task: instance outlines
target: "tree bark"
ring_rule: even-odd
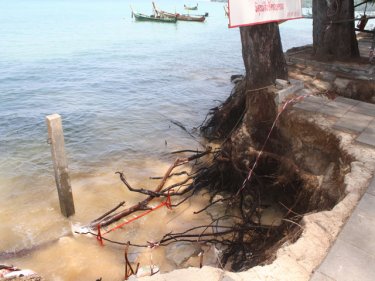
[[[254,89],[274,84],[276,78],[287,80],[288,76],[286,63],[282,48],[278,24],[276,23],[269,23],[253,26],[241,27],[240,30],[242,45],[242,53],[246,71],[247,89]]]
[[[354,21],[347,21],[354,18],[354,4],[353,0],[313,0],[313,53],[316,58],[322,60],[347,60],[347,59],[359,57],[358,43],[356,38],[355,31]]]
[[[232,94],[223,104],[212,112],[212,116],[201,129],[205,137],[212,139],[230,139],[239,146],[245,149],[249,146],[260,147],[264,142],[274,119],[275,119],[277,107],[274,100],[274,95],[267,90],[267,86],[272,86],[277,78],[287,80],[288,78],[287,66],[283,52],[279,30],[277,22],[252,26],[241,27],[240,31],[242,46],[242,53],[246,74],[245,79],[236,85]]]
[[[264,87],[272,86],[277,78],[287,80],[288,76],[287,67],[282,47],[278,24],[276,23],[269,23],[254,26],[242,27],[240,29],[242,45],[242,52],[244,64],[246,71],[246,88],[245,92],[246,98],[246,110],[241,128],[233,135],[236,139],[236,142],[245,149],[249,145],[259,149],[265,141],[273,121],[275,119],[277,108],[274,98],[274,94]]]

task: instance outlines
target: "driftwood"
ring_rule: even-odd
[[[176,191],[172,191],[173,188],[180,186],[187,183],[192,177],[188,177],[188,180],[185,180],[177,184],[167,187],[165,185],[168,179],[171,175],[173,170],[177,167],[198,159],[211,153],[211,149],[209,146],[206,151],[195,154],[187,158],[180,158],[176,159],[166,172],[158,186],[152,191],[142,188],[133,188],[127,181],[124,174],[120,172],[116,172],[116,174],[119,174],[120,178],[125,185],[129,190],[133,192],[137,192],[148,196],[147,198],[140,202],[126,209],[114,214],[112,214],[114,210],[116,210],[123,205],[123,202],[110,211],[91,222],[88,226],[92,229],[96,229],[98,226],[103,227],[107,226],[135,212],[147,210],[151,209],[148,205],[154,198],[171,196],[182,195],[191,190],[195,187],[193,183],[191,186],[180,192]]]

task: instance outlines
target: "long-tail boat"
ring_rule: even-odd
[[[143,14],[134,12],[132,8],[131,6],[132,16],[133,17],[138,21],[145,21],[160,22],[171,23],[175,23],[177,22],[177,18],[175,17],[167,17],[156,13],[156,11],[154,15],[151,15],[150,16]]]
[[[187,10],[198,10],[198,2],[197,5],[192,7],[191,7],[184,5],[184,9]]]
[[[206,16],[204,15],[190,15],[182,14],[178,14],[177,16],[177,20],[184,21],[189,21],[204,22],[206,18]]]
[[[162,17],[175,18],[180,21],[187,21],[204,22],[207,14],[205,15],[190,15],[186,14],[172,13],[166,12],[157,8],[154,2],[152,2],[154,11],[156,15],[158,15]]]

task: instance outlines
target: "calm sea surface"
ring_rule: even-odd
[[[106,275],[102,272],[82,273],[100,267],[92,257],[105,255],[110,264],[121,263],[121,253],[114,254],[109,250],[98,252],[97,245],[80,238],[49,244],[25,255],[5,259],[1,254],[34,247],[69,233],[71,223],[86,223],[131,194],[124,191],[113,173],[123,169],[135,183],[153,187],[146,179],[150,176],[162,174],[172,159],[167,153],[177,149],[199,149],[198,143],[169,121],[179,121],[190,130],[200,124],[209,110],[227,97],[231,90],[230,75],[243,73],[239,29],[227,29],[228,20],[224,17],[223,3],[199,2],[198,14],[210,13],[205,23],[179,22],[175,24],[136,22],[131,18],[130,4],[135,11],[152,14],[151,0],[0,0],[0,246],[0,262],[10,262],[37,270],[52,280],[85,280]],[[77,213],[70,221],[61,218],[54,184],[53,171],[46,131],[45,116],[56,112],[62,116]],[[284,50],[311,42],[311,20],[297,20],[284,23],[280,27]],[[192,5],[197,2],[159,0],[156,4],[164,10],[181,12],[184,4]],[[88,259],[84,254],[65,264],[51,262],[51,258],[60,254],[68,258],[82,252],[89,252],[88,247],[93,251]]]

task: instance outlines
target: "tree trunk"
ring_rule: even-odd
[[[265,24],[245,27],[241,27],[240,29],[242,45],[242,53],[246,71],[247,89],[254,89],[274,84],[276,78],[284,79],[286,80],[288,76],[285,58],[283,53],[282,48],[278,25],[277,23],[269,23]]]
[[[293,171],[292,167],[296,166],[292,160],[285,160],[284,153],[290,151],[290,145],[279,132],[277,123],[273,126],[276,119],[278,106],[275,102],[275,88],[268,86],[273,86],[277,78],[288,80],[288,75],[277,22],[240,28],[242,47],[242,52],[246,74],[245,78],[237,83],[230,96],[222,105],[211,110],[212,116],[201,128],[205,136],[211,139],[216,139],[221,141],[220,147],[212,162],[208,165],[206,182],[211,190],[217,192],[225,191],[231,193],[236,200],[233,204],[238,204],[243,222],[253,224],[255,217],[260,218],[260,205],[264,202],[280,192],[290,188],[294,190],[303,190],[298,188],[304,180],[299,170]],[[267,253],[270,248],[265,244],[254,242],[257,236],[256,232],[238,233],[235,246],[231,246],[224,252],[223,263],[227,263],[228,257],[232,256],[232,270],[242,270],[262,261],[258,258],[257,252]],[[291,194],[286,195],[287,200],[294,200]],[[281,202],[278,197],[277,205]],[[265,242],[264,236],[260,236]],[[294,198],[298,198],[297,194]],[[248,255],[251,251],[252,255]]]
[[[278,24],[275,23],[264,24],[240,28],[242,47],[242,52],[246,73],[246,105],[247,111],[244,117],[242,129],[238,131],[242,135],[244,130],[249,134],[247,138],[241,137],[242,141],[247,140],[247,144],[259,149],[266,139],[267,135],[276,116],[276,112],[277,108],[274,99],[274,94],[265,89],[260,89],[274,84],[277,78],[287,80],[288,76],[287,68],[285,58],[283,53]]]
[[[264,142],[275,117],[277,108],[275,103],[273,94],[268,91],[265,87],[273,85],[276,78],[287,80],[288,76],[286,63],[282,48],[281,40],[277,22],[240,28],[243,60],[246,71],[245,79],[236,85],[232,94],[223,105],[212,112],[212,116],[201,129],[205,136],[210,139],[222,139],[235,138],[238,146],[246,150],[248,146],[253,146],[259,148]]]
[[[354,18],[354,4],[353,0],[313,0],[313,53],[317,59],[326,60],[345,60],[351,58],[359,57],[358,45],[355,33],[354,21],[346,21]]]

